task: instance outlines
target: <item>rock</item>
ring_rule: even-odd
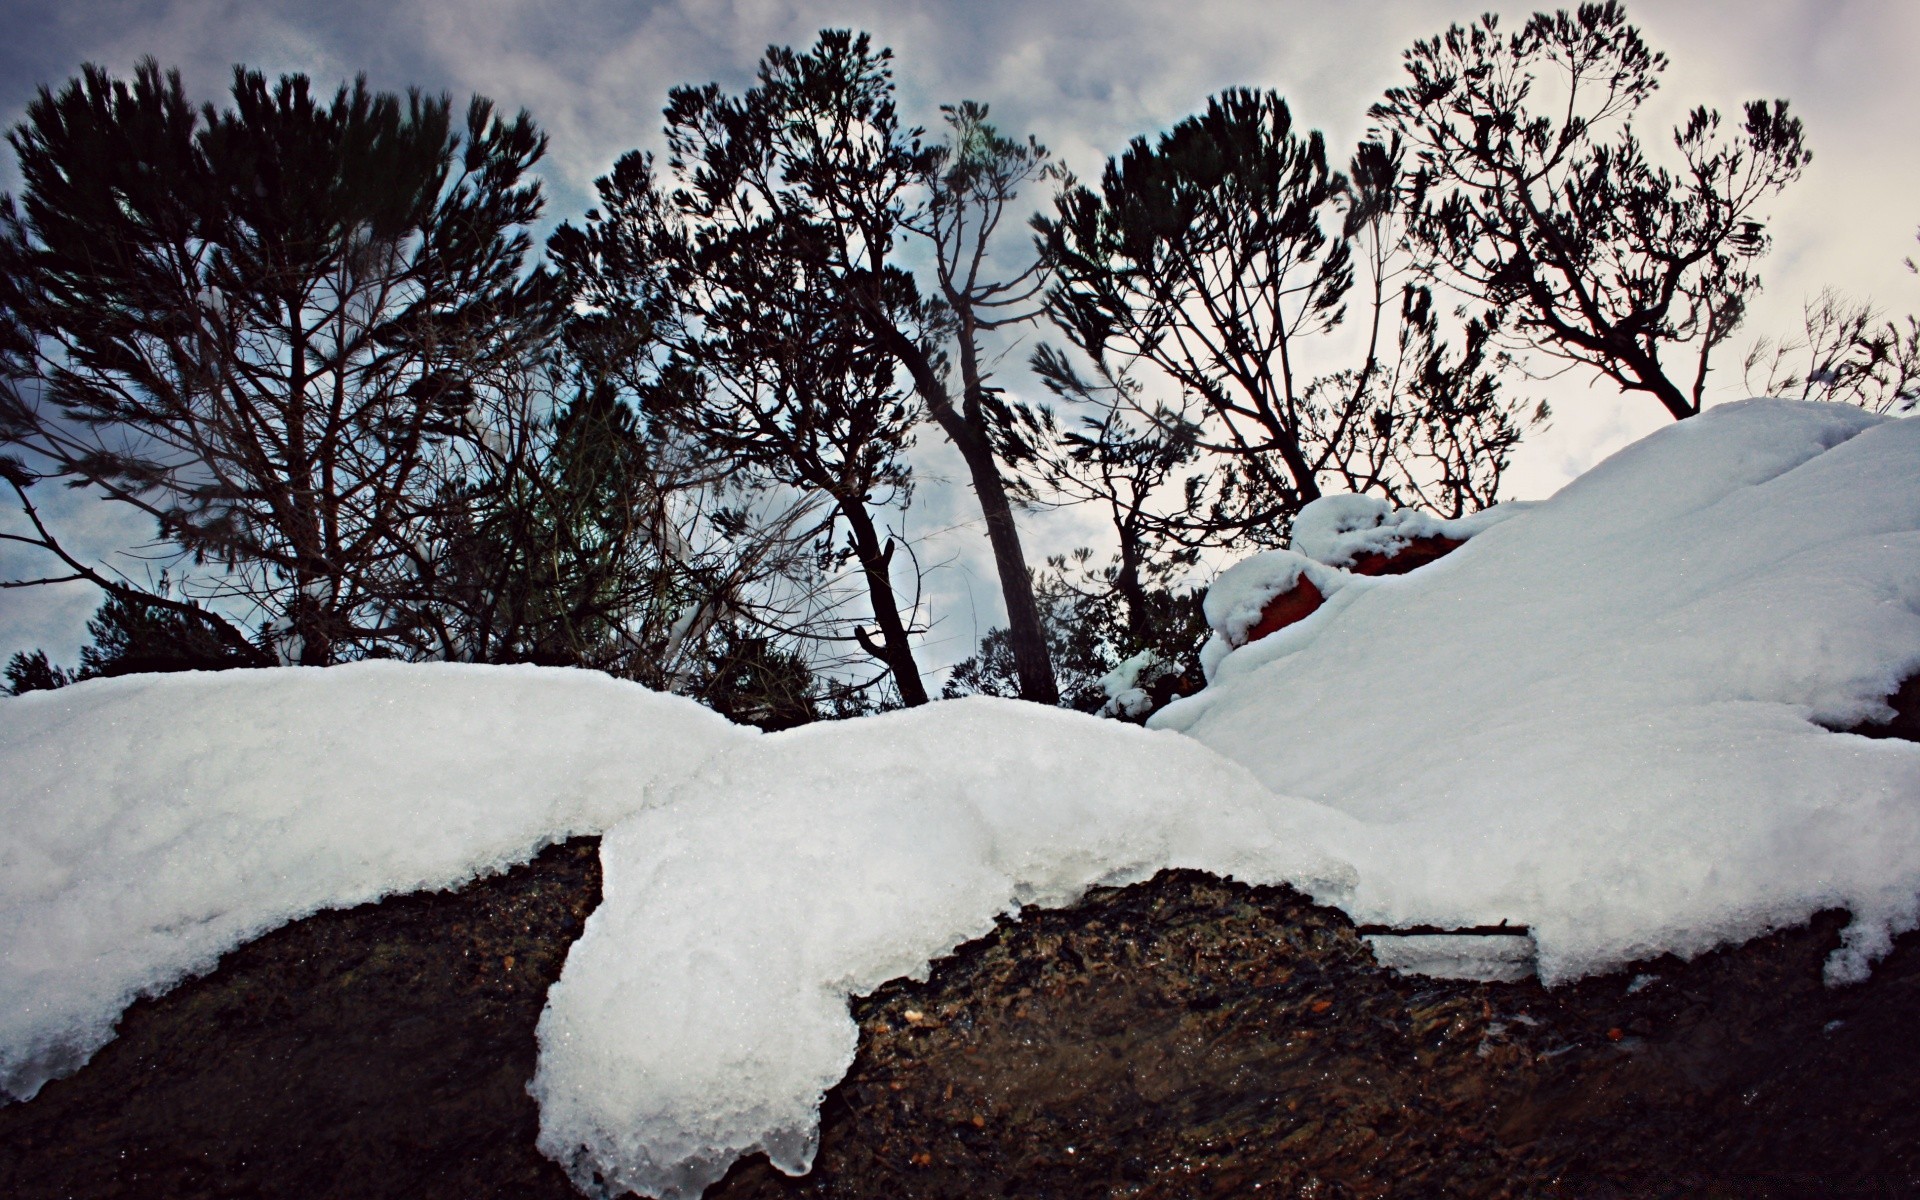
[[[1367,552],[1356,556],[1347,568],[1351,573],[1366,576],[1381,576],[1405,574],[1440,558],[1465,544],[1465,540],[1436,535],[1415,538],[1391,553]]]
[[[1380,576],[1405,574],[1445,556],[1466,543],[1463,539],[1435,535],[1415,538],[1391,553],[1371,551],[1358,555],[1346,569],[1353,575]],[[1244,644],[1249,644],[1300,621],[1318,609],[1326,599],[1320,590],[1303,574],[1292,589],[1274,596],[1263,609],[1260,619],[1247,632]]]
[[[1324,594],[1303,574],[1293,588],[1272,598],[1262,610],[1261,618],[1247,631],[1246,644],[1250,644],[1299,621],[1315,612],[1324,602]]]

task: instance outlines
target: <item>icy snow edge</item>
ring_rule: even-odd
[[[1188,739],[1019,702],[976,697],[863,720],[793,729],[710,761],[663,803],[612,829],[603,841],[604,897],[571,952],[539,1025],[540,1062],[531,1090],[541,1102],[540,1148],[597,1195],[628,1189],[673,1200],[693,1200],[739,1156],[761,1149],[787,1174],[807,1172],[815,1155],[819,1101],[851,1064],[858,1039],[847,1001],[901,975],[924,979],[931,960],[990,930],[996,917],[1024,904],[1068,905],[1094,884],[1136,882],[1165,867],[1191,867],[1256,883],[1287,881],[1335,900],[1354,882],[1348,864],[1319,850],[1350,823],[1333,813],[1268,793],[1243,770]]]
[[[447,887],[528,860],[545,844],[602,829],[643,806],[660,782],[684,778],[698,762],[725,747],[750,743],[754,735],[693,703],[591,673],[550,668],[365,663],[321,670],[293,668],[100,680],[0,701],[0,1031],[0,1092],[28,1099],[48,1080],[75,1071],[107,1040],[126,1005],[212,967],[222,952],[321,908],[350,906],[394,893]]]

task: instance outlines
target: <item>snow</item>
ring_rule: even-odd
[[[1371,552],[1390,556],[1417,538],[1440,537],[1464,540],[1531,507],[1531,502],[1517,502],[1494,506],[1465,517],[1445,519],[1415,509],[1398,509],[1382,498],[1364,494],[1326,495],[1307,504],[1295,517],[1290,530],[1290,549],[1313,560],[1333,567],[1348,567],[1358,556]]]
[[[80,1066],[105,1041],[126,1004],[211,968],[221,953],[296,917],[406,891],[447,887],[528,859],[548,842],[605,829],[720,748],[751,741],[754,735],[692,703],[589,673],[527,667],[417,666],[372,662],[323,670],[295,668],[109,679],[0,700],[0,762],[5,818],[0,824],[0,1089],[21,1098]]]
[[[542,1104],[540,1146],[587,1188],[597,1178],[651,1195],[694,1198],[738,1156],[760,1149],[786,1173],[807,1171],[814,1155],[819,1101],[852,1062],[858,1037],[846,1000],[899,976],[925,978],[929,963],[1026,903],[1066,905],[1094,884],[1138,881],[1167,866],[1190,866],[1259,883],[1293,879],[1335,889],[1351,883],[1345,865],[1315,850],[1329,815],[1270,795],[1239,768],[1183,737],[1013,701],[974,697],[860,721],[811,726],[769,736],[709,763],[663,803],[613,830],[603,843],[604,898],[572,951],[540,1024],[541,1063],[531,1089]]]
[[[1097,682],[1108,699],[1098,712],[1102,717],[1141,718],[1153,707],[1153,698],[1142,684],[1143,678],[1160,673],[1166,665],[1163,659],[1149,648],[1124,660]]]
[[[1532,927],[1542,979],[1555,983],[1668,951],[1688,956],[1845,906],[1855,919],[1827,968],[1833,983],[1861,979],[1895,934],[1920,922],[1920,745],[1831,733],[1828,728],[1891,717],[1884,699],[1920,666],[1920,420],[1888,421],[1848,407],[1751,400],[1664,429],[1608,459],[1558,494],[1482,532],[1454,554],[1405,576],[1354,582],[1307,620],[1224,656],[1207,691],[1162,710],[1148,724],[1182,731],[1249,767],[1267,786],[1355,817],[1357,834],[1326,847],[1356,865],[1359,885],[1336,901],[1360,923],[1450,928],[1512,922]]]
[[[1843,906],[1855,916],[1828,979],[1859,980],[1898,932],[1920,925],[1920,745],[1829,732],[1890,714],[1884,699],[1920,666],[1920,424],[1832,406],[1756,401],[1712,410],[1623,450],[1548,500],[1445,529],[1365,501],[1310,508],[1295,550],[1262,555],[1224,574],[1207,605],[1221,638],[1208,689],[1157,714],[1146,728],[983,697],[761,736],[679,700],[582,671],[395,664],[102,680],[0,703],[0,1085],[23,1097],[103,1044],[125,1004],[211,966],[223,951],[306,912],[466,881],[569,835],[603,830],[604,899],[572,951],[540,1024],[541,1145],[587,1187],[689,1198],[754,1147],[796,1173],[812,1162],[821,1094],[843,1074],[856,1044],[846,998],[928,965],[1023,903],[1055,904],[1174,865],[1298,887],[1366,924],[1402,929],[1526,925],[1533,937],[1375,936],[1380,955],[1405,969],[1569,979],[1665,952],[1689,955]],[[1473,538],[1449,556],[1400,577],[1359,578],[1327,562],[1415,531]],[[1305,575],[1329,597],[1314,615],[1251,645],[1244,638],[1265,602]]]
[[[1291,549],[1277,549],[1260,553],[1231,565],[1213,581],[1203,601],[1203,612],[1214,635],[1202,649],[1200,659],[1207,678],[1211,682],[1219,664],[1229,653],[1245,644],[1249,633],[1259,622],[1270,600],[1294,589],[1303,576],[1326,598],[1363,579],[1332,567]]]

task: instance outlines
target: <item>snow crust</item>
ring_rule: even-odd
[[[1827,968],[1833,983],[1860,979],[1897,932],[1920,925],[1920,745],[1832,733],[1828,729],[1892,716],[1883,699],[1920,667],[1920,420],[1886,420],[1849,407],[1751,400],[1710,410],[1626,448],[1547,500],[1486,530],[1448,557],[1405,576],[1354,581],[1307,620],[1224,656],[1205,692],[1162,709],[1148,724],[1182,731],[1249,767],[1268,786],[1356,817],[1356,837],[1327,845],[1358,868],[1358,887],[1336,900],[1359,922],[1451,928],[1509,921],[1533,928],[1542,978],[1557,982],[1667,951],[1691,955],[1844,905],[1856,919]]]
[[[539,1025],[540,1065],[531,1089],[542,1104],[540,1146],[588,1190],[696,1198],[736,1157],[759,1149],[788,1174],[806,1172],[815,1154],[819,1100],[852,1063],[858,1037],[846,1000],[899,976],[925,977],[930,960],[991,929],[995,918],[1024,904],[1066,905],[1093,884],[1137,881],[1166,866],[1194,867],[1255,882],[1294,880],[1335,891],[1352,884],[1349,867],[1317,850],[1338,816],[1271,795],[1241,769],[1185,738],[1014,701],[974,697],[859,721],[812,726],[772,735],[708,763],[662,804],[615,828],[603,841],[604,899],[574,947]]]
[[[0,701],[0,1089],[19,1099],[78,1067],[108,1039],[126,1004],[211,968],[223,952],[297,917],[398,892],[448,887],[528,859],[552,840],[602,830],[642,806],[662,782],[683,780],[701,759],[755,737],[696,704],[590,673],[529,667],[415,666],[373,662],[322,670],[293,668],[100,680]]]

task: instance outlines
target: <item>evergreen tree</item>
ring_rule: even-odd
[[[1200,457],[1178,480],[1178,498],[1157,511],[1162,532],[1186,546],[1284,542],[1292,515],[1329,487],[1368,491],[1454,515],[1489,503],[1520,430],[1520,407],[1500,396],[1484,327],[1470,323],[1458,355],[1443,342],[1430,293],[1402,277],[1396,196],[1400,157],[1392,145],[1369,144],[1354,156],[1352,178],[1331,167],[1321,134],[1296,131],[1288,105],[1276,93],[1234,90],[1220,95],[1154,142],[1140,137],[1106,166],[1098,189],[1071,185],[1057,196],[1054,215],[1034,222],[1045,257],[1057,274],[1047,305],[1054,324],[1107,380],[1166,384],[1151,404],[1125,397],[1147,432],[1189,430]],[[1316,375],[1310,366],[1347,315],[1358,277],[1367,323],[1359,365]],[[1042,354],[1035,365],[1055,392],[1101,412],[1113,403],[1083,386],[1062,356]],[[1139,440],[1128,436],[1109,444],[1131,452]]]
[[[375,94],[361,80],[323,99],[303,75],[267,79],[236,67],[229,110],[192,106],[179,81],[148,60],[125,82],[94,66],[56,93],[43,88],[12,137],[25,188],[0,214],[7,379],[0,427],[9,455],[5,475],[38,531],[33,543],[126,604],[156,606],[214,626],[235,655],[252,640],[219,613],[253,624],[280,660],[320,665],[368,653],[443,654],[422,632],[421,559],[462,465],[451,449],[472,440],[490,392],[548,337],[554,313],[542,280],[521,273],[541,193],[525,176],[546,145],[526,114],[505,122],[477,97],[457,125],[448,98]],[[173,557],[179,596],[147,591],[75,558],[43,524],[27,489],[42,478],[90,488],[150,515]]]
[[[86,625],[92,641],[81,649],[78,668],[54,667],[43,650],[15,653],[4,670],[13,694],[52,689],[87,679],[142,673],[160,673],[193,670],[221,670],[259,665],[257,657],[231,645],[219,620],[188,608],[145,603],[119,595],[109,595]]]
[[[759,85],[735,98],[714,85],[674,90],[666,113],[672,172],[680,186],[669,198],[660,193],[645,155],[628,154],[600,184],[601,203],[582,228],[562,228],[551,248],[585,319],[579,337],[631,380],[649,416],[678,428],[741,475],[823,498],[827,509],[816,531],[823,566],[855,562],[870,603],[873,629],[857,623],[848,636],[886,667],[903,703],[927,700],[911,644],[913,603],[898,596],[894,581],[896,539],[884,535],[876,515],[910,497],[911,473],[904,456],[922,412],[893,352],[871,332],[875,320],[917,344],[931,336],[934,317],[907,274],[887,262],[899,221],[897,194],[910,180],[895,156],[898,130],[883,60],[863,38],[828,34],[809,55],[773,47],[762,64]],[[620,341],[620,328],[634,320],[651,321],[672,355],[632,370],[633,347]]]
[[[1408,183],[1412,241],[1441,279],[1488,307],[1494,325],[1544,354],[1589,368],[1626,391],[1650,393],[1677,420],[1700,412],[1711,356],[1737,326],[1760,281],[1751,263],[1768,245],[1757,206],[1796,178],[1809,160],[1801,124],[1781,100],[1748,102],[1739,131],[1727,138],[1718,112],[1697,107],[1674,133],[1680,169],[1654,166],[1633,127],[1633,115],[1656,88],[1668,61],[1648,47],[1615,0],[1532,16],[1519,31],[1503,37],[1493,16],[1418,43],[1404,54],[1409,83],[1390,89],[1371,115],[1413,147],[1418,162]]]
[[[1156,576],[1133,596],[1124,598],[1113,582],[1117,565],[1095,567],[1091,550],[1081,549],[1068,556],[1053,556],[1035,577],[1034,588],[1055,673],[1061,684],[1061,706],[1139,720],[1177,696],[1197,690],[1203,678],[1197,653],[1209,634],[1201,608],[1203,593]],[[942,690],[945,699],[971,695],[1016,696],[1020,682],[1007,629],[995,627],[984,635],[976,653],[954,666]],[[1151,693],[1151,704],[1123,710],[1115,707],[1103,681],[1130,660],[1135,660],[1135,685]]]

